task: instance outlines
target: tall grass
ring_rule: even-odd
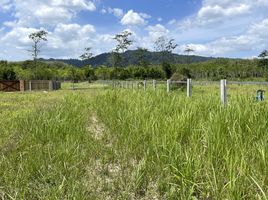
[[[90,108],[90,103],[89,99],[80,94],[69,94],[63,99],[57,102],[51,101],[49,106],[39,106],[33,111],[14,120],[12,129],[15,139],[6,140],[4,144],[0,146],[0,198],[5,199],[87,199],[88,195],[86,186],[84,179],[86,172],[86,168],[89,164],[89,159],[94,156],[95,143],[92,136],[86,130]]]
[[[190,99],[175,93],[168,95],[163,91],[153,92],[117,90],[111,91],[104,95],[99,96],[95,104],[95,109],[109,130],[114,149],[114,159],[121,163],[122,167],[131,170],[122,174],[120,178],[123,185],[120,191],[126,191],[124,196],[127,200],[132,192],[141,199],[154,184],[156,193],[163,199],[267,199],[268,187],[267,150],[268,152],[267,137],[268,128],[267,124],[268,114],[268,103],[256,103],[250,98],[233,96],[231,101],[227,107],[223,107],[215,96],[209,95],[197,95]]]

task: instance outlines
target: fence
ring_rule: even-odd
[[[2,80],[4,81],[0,81],[0,91],[8,92],[19,91],[24,91],[43,90],[57,90],[61,88],[61,82],[57,81],[45,80],[34,80],[26,81],[22,80],[18,81],[12,81]]]
[[[131,89],[138,88],[142,88],[147,91],[149,84],[153,84],[152,85],[153,90],[156,90],[161,83],[161,85],[165,84],[166,86],[167,92],[171,92],[172,88],[172,85],[177,84],[181,85],[185,85],[187,89],[187,97],[191,97],[192,95],[192,81],[191,79],[187,79],[187,81],[174,81],[170,80],[164,81],[158,81],[154,80],[150,81],[145,80],[143,81],[103,81],[102,83],[105,85],[110,85],[114,88],[133,88]]]
[[[21,89],[21,91],[25,91],[42,90],[57,90],[61,88],[61,82],[57,81],[45,80],[30,80],[28,81],[20,81]]]
[[[211,85],[216,84],[220,86],[220,101],[221,101],[223,105],[227,105],[228,101],[228,89],[227,91],[228,85],[268,85],[268,82],[244,82],[232,81],[228,81],[225,79],[221,80],[220,83],[215,81],[209,81],[211,82],[206,81],[202,82],[203,81],[197,81],[193,82],[192,79],[187,79],[187,81],[174,81],[170,80],[164,81],[155,81],[157,80],[149,81],[146,80],[142,81],[103,81],[103,84],[109,85],[113,87],[114,88],[130,88],[134,89],[135,87],[137,88],[141,88],[147,91],[149,84],[152,84],[153,91],[157,89],[159,84],[166,84],[166,89],[168,93],[171,92],[172,88],[172,84],[181,84],[186,86],[187,96],[188,97],[192,97],[193,92],[192,87],[193,89],[193,85],[203,85],[201,86],[207,85]]]
[[[3,80],[0,80],[0,91],[9,92],[20,91],[20,81]]]
[[[227,105],[228,101],[228,97],[227,93],[228,95],[227,88],[228,90],[228,85],[268,85],[268,82],[244,82],[232,81],[228,81],[225,79],[223,80],[221,80],[220,85],[221,103],[222,101],[223,105]]]

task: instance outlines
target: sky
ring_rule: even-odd
[[[161,36],[175,40],[178,45],[174,52],[182,55],[187,46],[195,50],[193,54],[202,56],[244,58],[252,58],[258,56],[263,49],[268,49],[268,0],[0,0],[0,60],[17,61],[31,59],[31,55],[27,50],[31,49],[31,42],[27,35],[40,30],[48,31],[47,42],[42,42],[42,48],[39,57],[46,58],[78,58],[84,52],[84,48],[91,47],[94,55],[112,51],[116,44],[113,39],[114,35],[125,30],[132,32],[131,38],[134,42],[130,49],[141,47],[154,51],[154,42]]]

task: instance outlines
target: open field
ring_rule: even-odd
[[[164,85],[154,92],[151,87],[147,91],[126,89],[104,89],[99,84],[88,87],[87,83],[82,83],[83,88],[92,88],[87,90],[67,90],[71,85],[63,85],[64,90],[53,92],[11,93],[0,93],[0,199],[160,199],[267,199],[268,193],[268,170],[267,165],[268,159],[267,132],[268,106],[267,101],[261,102],[254,101],[255,91],[260,88],[268,91],[266,86],[230,86],[228,90],[229,102],[227,108],[221,105],[219,95],[219,85],[194,86],[192,98],[186,98],[185,92],[175,91],[167,94]]]

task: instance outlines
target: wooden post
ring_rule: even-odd
[[[169,78],[167,81],[167,92],[170,92],[170,86],[171,80]]]
[[[30,80],[29,83],[29,91],[32,91],[32,84]]]
[[[187,97],[192,97],[192,80],[191,79],[187,79]]]
[[[156,80],[153,80],[153,89],[156,90]]]
[[[146,90],[147,86],[147,82],[148,81],[144,80],[144,90]]]
[[[225,79],[223,80],[221,80],[220,85],[221,100],[221,101],[225,106],[227,103],[227,80]]]
[[[20,91],[23,91],[24,93],[25,89],[25,81],[24,80],[20,80]]]

